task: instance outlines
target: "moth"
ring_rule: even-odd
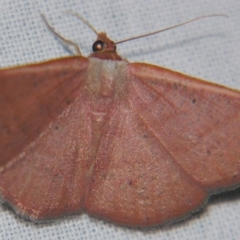
[[[81,56],[80,50],[76,44],[62,37],[46,22],[48,27],[62,40],[74,46],[78,55],[73,57],[66,57],[45,62],[0,70],[0,195],[20,215],[35,221],[57,218],[66,215],[84,211],[94,216],[98,216],[119,224],[144,227],[162,224],[180,219],[199,209],[206,202],[210,195],[225,190],[233,189],[240,186],[240,92],[232,89],[208,82],[157,66],[143,63],[130,63],[119,55],[116,50],[116,44],[105,33],[96,31],[97,39],[93,46],[93,52],[88,58]]]

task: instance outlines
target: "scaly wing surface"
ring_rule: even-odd
[[[147,226],[165,223],[184,217],[202,206],[211,193],[226,189],[237,187],[240,183],[240,92],[209,83],[162,68],[144,64],[137,63],[128,65],[124,77],[128,78],[128,92],[125,98],[115,103],[100,146],[94,168],[94,174],[85,203],[85,207],[91,214],[104,217],[117,223],[135,226]]]
[[[27,66],[2,70],[0,72],[0,188],[1,197],[8,202],[22,215],[35,219],[44,219],[57,217],[67,213],[73,213],[81,210],[85,186],[86,172],[91,164],[91,154],[90,145],[91,137],[88,100],[84,94],[84,85],[87,73],[88,59],[79,57],[70,57]]]

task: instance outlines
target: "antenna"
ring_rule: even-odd
[[[228,15],[222,14],[212,14],[210,15],[206,15],[195,18],[182,23],[171,26],[166,28],[149,33],[126,39],[116,42],[115,44],[119,44],[127,41],[131,41],[132,40],[141,38],[156,34],[178,27],[192,22],[195,21],[199,20],[200,19],[211,17],[228,17]]]

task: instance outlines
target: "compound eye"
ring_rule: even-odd
[[[97,40],[97,42],[96,40],[92,46],[92,48],[93,52],[97,52],[103,50],[104,46],[104,42],[103,42],[99,40]]]

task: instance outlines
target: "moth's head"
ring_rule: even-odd
[[[96,41],[93,43],[92,48],[93,53],[89,56],[91,57],[95,57],[101,59],[118,60],[122,60],[121,56],[119,56],[116,50],[116,45],[112,40],[108,38],[105,32],[99,32]]]

